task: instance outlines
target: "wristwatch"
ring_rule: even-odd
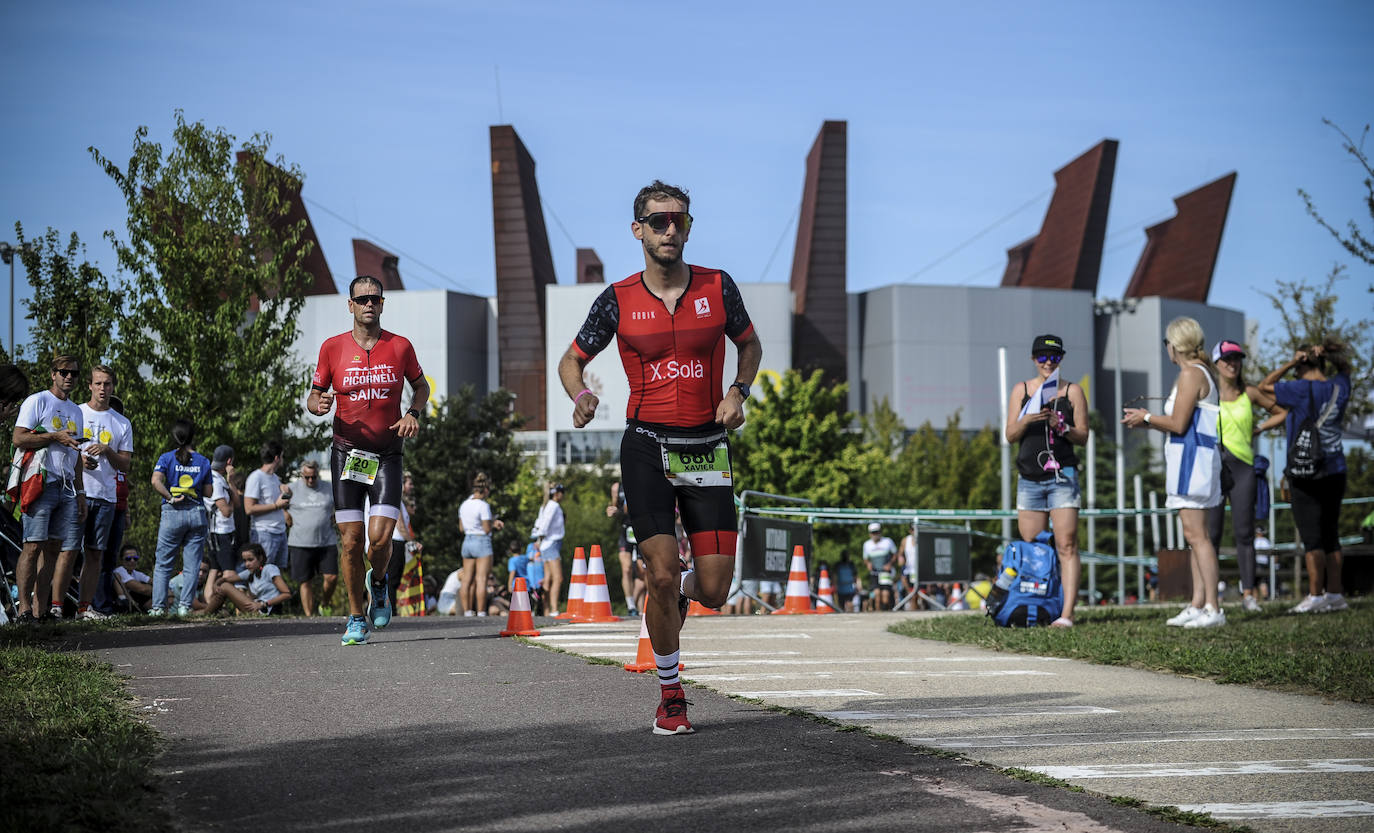
[[[420,413],[417,409],[411,408],[406,411],[406,414],[413,417],[418,421],[420,417]]]
[[[1150,424],[1151,420],[1151,413],[1147,411],[1143,417],[1143,422],[1146,424]]]
[[[750,396],[750,385],[742,382],[734,382],[728,387],[739,389],[743,398],[747,400]]]

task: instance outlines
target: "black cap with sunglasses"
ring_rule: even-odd
[[[1036,356],[1050,354],[1054,354],[1061,357],[1066,353],[1062,339],[1055,335],[1049,334],[1035,336],[1032,348],[1032,355]]]

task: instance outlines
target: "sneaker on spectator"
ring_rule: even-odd
[[[466,610],[463,615],[466,617],[474,617],[476,614],[476,612],[472,610]]]
[[[1257,613],[1263,611],[1257,600],[1252,596],[1244,596],[1242,600],[1242,607],[1243,611],[1251,613]]]
[[[488,615],[487,611],[480,611],[475,614],[479,618],[483,617],[487,617]]]
[[[166,616],[166,611],[162,608],[153,607],[149,610],[147,614],[148,616],[157,617]]]
[[[687,718],[687,705],[690,705],[680,684],[671,686],[662,687],[662,696],[653,727],[654,733],[660,735],[688,734],[695,732]]]
[[[1180,613],[1166,621],[1167,626],[1182,626],[1201,615],[1204,610],[1189,605],[1183,609]]]
[[[1226,624],[1225,610],[1219,609],[1214,610],[1209,607],[1205,607],[1200,614],[1182,625],[1185,628],[1204,628],[1219,627]]]
[[[1327,592],[1324,597],[1327,611],[1339,611],[1348,609],[1348,604],[1342,594],[1338,593],[1331,593]]]
[[[53,618],[59,620],[63,619],[63,607],[59,604],[51,604],[49,611],[49,615]]]
[[[1303,613],[1324,612],[1328,610],[1327,595],[1308,595],[1297,605],[1291,608],[1289,612],[1296,613]]]
[[[184,605],[178,605],[175,609],[175,615],[183,617],[188,617],[192,615],[192,608]]]
[[[332,606],[324,605],[320,605],[318,609],[319,615],[322,617],[331,617],[335,614]]]
[[[372,580],[373,570],[369,569],[366,574],[365,581],[368,597],[366,616],[372,627],[376,629],[383,629],[389,624],[391,617],[391,610],[386,576],[379,584],[374,584]]]
[[[83,609],[77,612],[76,620],[89,620],[94,621],[106,619],[110,617],[90,607]]]
[[[343,646],[364,644],[368,641],[369,635],[365,617],[350,615],[346,624],[346,628],[341,641]]]
[[[26,611],[19,614],[15,622],[22,625],[30,625],[37,624],[39,620],[31,611]]]

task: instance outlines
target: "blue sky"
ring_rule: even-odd
[[[1121,141],[1099,295],[1120,296],[1144,244],[1144,226],[1171,216],[1173,198],[1234,170],[1239,173],[1210,301],[1243,310],[1269,331],[1278,321],[1259,292],[1280,279],[1320,279],[1347,255],[1306,213],[1295,191],[1305,187],[1331,219],[1367,222],[1358,168],[1323,117],[1356,134],[1374,117],[1374,15],[1367,2],[1106,4],[1102,3],[724,3],[490,2],[271,3],[11,3],[0,61],[7,92],[0,141],[0,240],[11,240],[16,219],[32,238],[48,226],[82,235],[94,260],[114,268],[103,230],[123,231],[123,203],[85,150],[92,144],[114,160],[126,160],[137,125],[166,140],[175,108],[240,137],[269,131],[273,149],[304,169],[309,210],[337,283],[352,277],[351,237],[367,237],[398,253],[408,286],[494,293],[488,126],[512,123],[535,158],[559,282],[573,282],[574,247],[595,247],[612,279],[642,269],[642,257],[628,230],[631,197],[656,176],[690,189],[696,218],[688,260],[727,269],[740,281],[783,281],[789,275],[806,155],[824,119],[846,119],[849,133],[849,290],[903,282],[997,285],[1009,247],[1038,232],[1057,169],[1105,137]],[[1369,315],[1370,267],[1353,263],[1342,293],[1347,318]]]

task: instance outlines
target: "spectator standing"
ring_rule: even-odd
[[[279,611],[280,607],[293,596],[278,566],[266,562],[266,557],[262,545],[256,542],[250,544],[241,552],[242,564],[240,570],[221,574],[216,589],[205,609],[206,614],[214,613],[227,601],[231,601],[240,612],[270,615]],[[247,586],[246,590],[238,586],[241,582]]]
[[[837,603],[841,610],[858,612],[856,603],[858,594],[857,571],[848,550],[841,552],[839,559],[834,568],[835,591]]]
[[[131,613],[145,613],[150,603],[152,594],[151,579],[147,574],[137,570],[141,555],[136,545],[130,544],[122,547],[118,559],[120,563],[113,571],[113,577],[115,584],[115,594],[126,601]]]
[[[1053,529],[1063,588],[1062,614],[1050,626],[1064,628],[1073,625],[1081,572],[1081,560],[1077,543],[1078,515],[1081,504],[1076,445],[1086,444],[1089,432],[1087,400],[1080,386],[1059,381],[1059,368],[1066,352],[1063,341],[1057,335],[1047,334],[1035,337],[1030,354],[1036,368],[1036,376],[1013,387],[1009,395],[1008,418],[1005,432],[1008,442],[1019,443],[1017,458],[1018,480],[1017,490],[1018,532],[1024,541],[1032,541],[1049,526]]]
[[[614,519],[618,526],[618,555],[621,568],[621,584],[629,616],[638,616],[637,601],[638,597],[635,591],[634,533],[630,523],[627,502],[619,481],[612,482],[610,501],[606,508],[607,517]]]
[[[292,496],[291,490],[284,486],[276,473],[282,462],[283,447],[280,442],[273,440],[263,444],[261,451],[261,467],[249,474],[243,495],[245,511],[251,520],[250,540],[263,546],[267,562],[283,570],[287,568],[287,530],[285,510],[289,508]]]
[[[195,425],[189,418],[180,418],[174,424],[170,433],[174,448],[159,457],[151,477],[152,488],[163,498],[154,567],[152,603],[148,615],[166,615],[168,604],[168,585],[173,572],[173,562],[178,550],[182,553],[183,574],[198,577],[208,529],[203,499],[211,494],[211,461],[194,451]],[[187,582],[176,601],[176,614],[190,615],[195,589],[194,582]]]
[[[492,486],[489,476],[484,472],[479,472],[472,478],[472,493],[459,507],[460,522],[464,535],[461,551],[463,560],[461,570],[461,597],[465,615],[486,616],[488,608],[486,599],[487,577],[491,570],[493,558],[492,532],[503,528],[503,521],[495,519],[488,500]]]
[[[883,535],[881,523],[873,522],[868,525],[869,538],[863,542],[862,557],[874,579],[873,602],[875,610],[891,610],[894,602],[893,593],[895,560],[897,555],[897,548],[891,538]]]
[[[297,582],[304,614],[308,617],[318,614],[331,615],[332,611],[317,610],[313,581],[318,575],[321,579],[320,605],[325,609],[331,608],[338,579],[338,539],[334,521],[334,506],[331,488],[322,484],[318,463],[309,459],[302,465],[299,478],[288,486],[291,494],[290,525],[287,540],[292,579]]]
[[[122,550],[124,537],[128,524],[128,498],[130,491],[130,483],[127,472],[116,469],[114,473],[115,483],[115,499],[113,516],[106,548],[102,556],[101,576],[96,589],[92,607],[102,613],[109,614],[114,612],[115,590],[113,582],[113,570],[120,565],[119,556]],[[124,410],[122,402],[118,396],[110,395],[110,409],[123,416]]]
[[[31,622],[40,617],[60,618],[65,584],[56,597],[52,595],[53,580],[60,557],[72,561],[81,545],[81,529],[86,513],[84,485],[77,469],[83,416],[79,407],[69,399],[79,373],[79,363],[72,356],[58,355],[50,363],[51,387],[29,396],[20,405],[11,441],[18,452],[33,452],[34,464],[41,463],[45,473],[41,493],[22,514],[23,545],[16,567],[16,583],[19,591],[18,622]],[[34,470],[32,464],[20,477]]]
[[[399,514],[391,533],[391,556],[388,562],[386,571],[388,600],[392,610],[396,608],[396,597],[407,560],[412,552],[418,554],[423,548],[415,532],[413,522],[413,513],[415,508],[414,483],[411,473],[407,471],[403,475]]]
[[[918,568],[917,556],[917,522],[913,520],[909,532],[902,540],[899,547],[898,563],[902,572],[901,596],[908,599],[905,610],[913,611],[918,609],[919,598],[915,591]]]
[[[563,484],[553,484],[548,490],[548,499],[542,508],[533,530],[533,536],[537,539],[539,556],[544,568],[544,575],[540,585],[544,592],[546,614],[553,617],[558,614],[558,600],[562,584],[561,543],[565,534],[565,517],[561,504],[565,491]]]
[[[238,543],[236,539],[236,511],[241,511],[242,496],[235,484],[234,449],[228,445],[220,445],[214,449],[211,467],[211,496],[205,500],[209,518],[207,559],[209,566],[203,592],[206,603],[215,592],[220,572],[234,571],[237,566]]]
[[[1343,596],[1342,575],[1343,556],[1339,536],[1339,520],[1347,473],[1340,432],[1351,393],[1350,365],[1345,346],[1335,342],[1301,347],[1289,362],[1267,375],[1258,388],[1274,396],[1279,406],[1287,410],[1287,434],[1289,463],[1286,468],[1293,514],[1305,551],[1310,592],[1291,612],[1303,613],[1345,610],[1349,606]],[[1300,470],[1293,465],[1295,456],[1311,434],[1303,428],[1314,427],[1316,435],[1309,459],[1318,458],[1310,470]],[[1294,380],[1278,381],[1291,370],[1298,377]]]
[[[1221,465],[1217,447],[1218,392],[1208,361],[1202,328],[1193,318],[1181,317],[1172,320],[1166,329],[1165,347],[1170,360],[1179,366],[1179,375],[1160,416],[1143,409],[1125,408],[1121,422],[1130,428],[1147,427],[1165,432],[1169,438],[1166,447],[1166,507],[1178,509],[1185,538],[1191,549],[1192,601],[1183,611],[1168,620],[1169,625],[1190,628],[1219,627],[1227,622],[1218,600],[1219,564],[1207,528],[1207,512],[1221,502]]]
[[[91,399],[81,406],[84,443],[81,454],[87,513],[84,535],[84,561],[81,571],[79,600],[76,619],[100,619],[106,616],[91,607],[103,570],[111,570],[114,565],[104,563],[116,514],[117,494],[117,475],[128,472],[133,454],[133,436],[130,421],[111,406],[116,383],[116,373],[106,365],[96,365],[91,369],[89,381]],[[59,563],[54,598],[69,585],[73,562]]]

